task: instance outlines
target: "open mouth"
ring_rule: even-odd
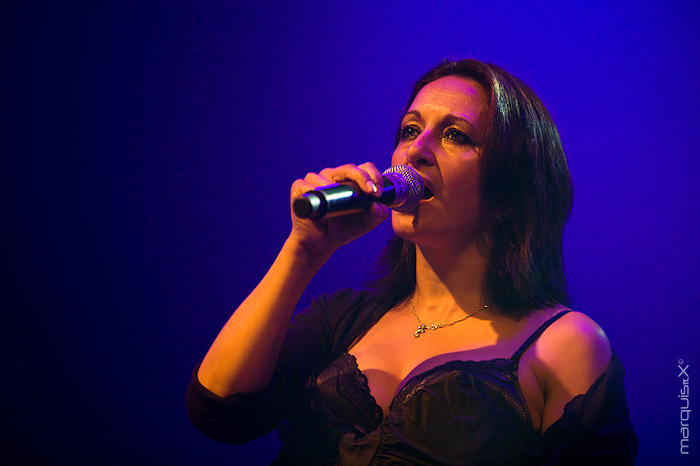
[[[433,194],[431,190],[426,186],[425,185],[422,199],[427,200],[427,199],[431,199],[433,196]]]

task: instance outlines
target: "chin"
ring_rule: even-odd
[[[392,211],[392,227],[395,235],[405,240],[418,244],[434,239],[439,236],[437,231],[424,221],[419,223],[417,210],[409,213],[405,213]]]
[[[410,234],[415,231],[416,216],[413,212],[409,213],[391,211],[391,217],[392,229],[396,235],[404,239],[408,239],[404,235]]]
[[[419,216],[417,209],[409,213],[404,213],[392,211],[392,227],[395,235],[418,246],[426,246],[431,248],[460,247],[466,244],[483,241],[486,233],[475,225],[463,225],[450,229],[446,219],[428,215]]]

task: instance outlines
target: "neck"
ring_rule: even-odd
[[[483,292],[483,286],[488,257],[487,252],[475,243],[472,243],[455,253],[454,249],[440,249],[416,245],[416,287],[413,298],[415,306],[426,320],[444,321],[457,319],[480,309],[486,304]],[[487,317],[479,314],[473,318]]]

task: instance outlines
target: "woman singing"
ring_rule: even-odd
[[[409,165],[422,176],[426,195],[411,212],[392,211],[377,201],[360,213],[319,220],[292,218],[292,231],[267,274],[227,321],[194,374],[187,392],[187,409],[195,425],[212,439],[241,445],[278,427],[283,446],[274,464],[467,464],[472,465],[633,464],[638,442],[630,422],[623,382],[624,370],[602,329],[586,314],[570,310],[562,263],[562,232],[572,206],[572,187],[566,160],[556,128],[542,103],[526,85],[500,68],[474,60],[441,63],[417,81],[399,127],[391,163]],[[389,217],[395,234],[383,255],[384,274],[361,291],[344,290],[320,297],[292,320],[293,310],[311,278],[338,248],[371,230]],[[340,181],[351,181],[367,193],[380,197],[383,177],[372,162],[324,169],[292,183],[291,200],[317,187]]]

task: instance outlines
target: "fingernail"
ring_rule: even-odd
[[[367,185],[372,191],[372,192],[376,194],[378,192],[378,188],[377,187],[373,181],[369,181],[368,180]]]

